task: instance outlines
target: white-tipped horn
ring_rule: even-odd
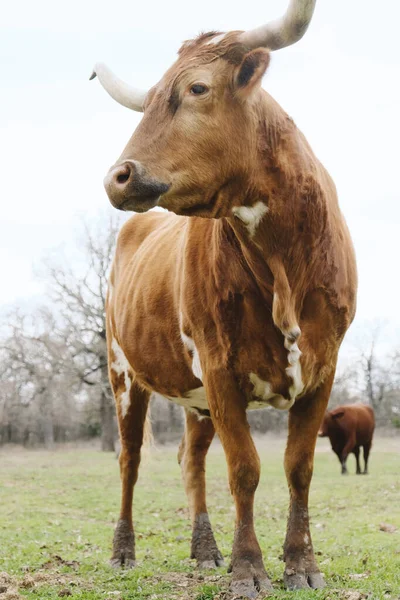
[[[143,107],[148,91],[134,88],[129,85],[120,79],[103,63],[97,63],[90,78],[93,79],[97,76],[102,86],[112,98],[122,105],[132,110],[139,112],[143,112]]]
[[[255,29],[247,31],[241,34],[240,41],[246,46],[251,48],[266,47],[272,50],[277,50],[293,44],[302,38],[308,27],[314,11],[316,0],[290,0],[289,6],[285,14],[280,18]]]

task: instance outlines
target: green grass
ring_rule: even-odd
[[[69,590],[71,597],[86,600],[188,599],[199,600],[223,599],[230,579],[223,568],[211,573],[198,572],[188,556],[191,536],[187,507],[176,457],[176,447],[159,447],[151,450],[143,460],[135,495],[136,548],[139,565],[135,570],[116,572],[108,566],[114,525],[118,517],[120,490],[118,464],[114,456],[87,449],[60,450],[54,453],[8,449],[0,451],[0,571],[8,591],[0,595],[0,600],[22,597],[52,600],[63,590]],[[258,443],[262,464],[262,476],[256,497],[256,527],[266,566],[275,588],[272,599],[342,599],[357,600],[367,593],[370,600],[400,598],[400,438],[377,439],[371,454],[370,476],[355,476],[354,457],[349,458],[350,476],[340,476],[340,467],[326,440],[319,440],[310,500],[311,528],[316,554],[327,583],[326,590],[289,593],[284,591],[282,583],[283,564],[280,559],[285,531],[288,497],[282,462],[284,441],[277,438],[266,438]],[[234,512],[228,487],[224,454],[217,443],[211,449],[208,459],[208,487],[209,511],[218,544],[228,563],[233,536]],[[379,529],[382,521],[398,528],[393,534]]]

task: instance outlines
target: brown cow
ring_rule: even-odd
[[[193,525],[192,554],[200,566],[216,566],[223,562],[208,517],[205,494],[205,457],[216,430],[226,454],[230,487],[236,507],[236,526],[231,563],[233,593],[253,598],[259,589],[271,589],[254,528],[253,505],[260,474],[260,461],[249,430],[245,410],[269,405],[289,411],[289,432],[284,464],[291,497],[284,553],[286,586],[291,589],[323,587],[324,582],[315,560],[309,528],[308,499],[317,433],[330,395],[339,347],[355,312],[357,277],[352,242],[339,207],[333,182],[294,123],[260,85],[271,56],[266,48],[276,49],[300,39],[311,18],[315,0],[292,1],[284,18],[250,32],[208,33],[184,43],[175,64],[149,92],[139,92],[116,78],[103,64],[94,69],[106,89],[119,102],[145,114],[124,151],[104,181],[111,203],[119,209],[144,212],[158,205],[176,214],[154,212],[135,216],[124,225],[118,239],[107,304],[107,329],[110,375],[116,402],[121,440],[122,507],[114,538],[112,564],[134,566],[135,554],[131,501],[137,477],[150,393],[155,391],[186,408],[186,430],[179,455]]]
[[[368,474],[368,459],[370,451],[375,424],[374,412],[371,406],[360,404],[355,404],[340,406],[331,411],[327,411],[323,419],[319,433],[320,438],[328,436],[333,450],[337,456],[342,466],[342,474],[347,474],[346,460],[350,453],[354,453],[357,467],[356,474],[362,474],[359,461],[360,447],[363,446],[364,464],[364,474]]]

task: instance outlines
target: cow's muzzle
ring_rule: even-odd
[[[111,168],[104,180],[104,185],[109,198],[113,206],[121,210],[140,212],[144,212],[156,206],[161,195],[167,192],[170,186],[169,185],[158,181],[147,175],[143,166],[136,161],[130,160],[125,161],[112,167]]]

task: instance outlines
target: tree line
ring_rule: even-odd
[[[53,253],[42,260],[38,275],[46,285],[47,301],[33,310],[28,310],[15,306],[3,316],[0,344],[0,444],[17,443],[29,447],[41,445],[52,448],[56,443],[100,438],[102,451],[113,451],[118,434],[112,393],[108,379],[105,322],[105,304],[108,277],[120,222],[116,217],[90,225],[85,224],[77,245],[75,256],[65,256],[60,252]],[[375,327],[366,332],[357,358],[349,362],[336,378],[330,402],[331,406],[357,401],[369,402],[375,410],[378,426],[400,427],[400,350],[385,357],[378,356],[376,348],[383,327]],[[151,417],[155,438],[163,443],[177,438],[182,434],[184,426],[183,408],[156,396],[151,401]],[[281,430],[286,426],[287,414],[270,408],[249,412],[249,421],[253,430],[262,433]]]

